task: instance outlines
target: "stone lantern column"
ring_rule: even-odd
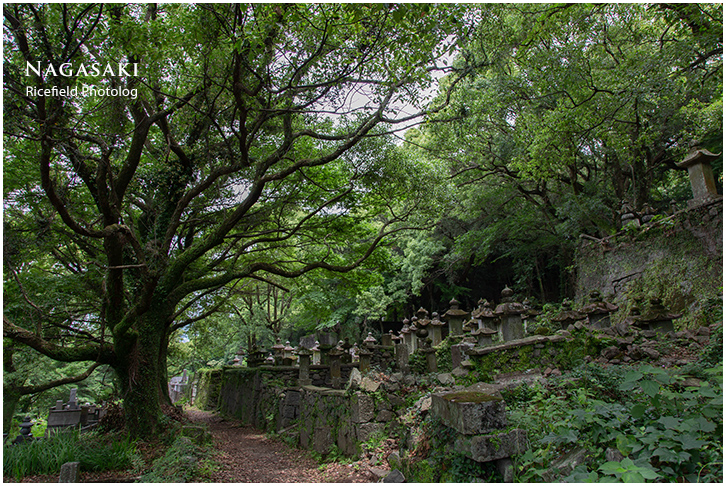
[[[444,315],[444,317],[449,324],[449,333],[453,336],[463,336],[463,321],[469,313],[459,308],[460,302],[454,298],[449,303],[451,307]]]
[[[342,380],[341,375],[341,358],[344,351],[338,347],[334,347],[329,351],[328,356],[330,365],[331,387],[337,389],[341,387]]]
[[[312,351],[305,348],[301,348],[298,355],[299,357],[299,378],[298,380],[299,386],[304,386],[311,385],[312,381],[310,378],[310,367],[311,361]]]
[[[430,323],[431,332],[432,346],[437,347],[442,341],[442,332],[441,328],[446,324],[438,318],[440,317],[436,311],[432,315],[432,319]]]
[[[371,366],[371,357],[373,353],[369,348],[364,347],[359,350],[359,370],[361,374],[363,374],[369,371]]]
[[[403,338],[403,342],[408,349],[409,354],[411,353],[412,345],[412,333],[409,327],[409,319],[404,319],[404,325],[401,331],[401,334]]]
[[[293,354],[294,348],[291,346],[289,341],[287,341],[283,351],[283,365],[286,366],[292,366],[293,360]]]
[[[679,167],[688,169],[689,177],[694,198],[688,202],[689,208],[697,206],[708,202],[719,197],[717,191],[715,181],[710,163],[718,158],[722,154],[714,154],[706,150],[694,147],[688,154],[683,161],[675,164]]]
[[[321,356],[320,345],[319,341],[316,340],[314,347],[311,349],[312,353],[312,364],[315,365],[319,365],[321,362]]]

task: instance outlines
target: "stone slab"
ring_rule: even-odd
[[[370,438],[375,435],[379,433],[383,433],[385,430],[385,424],[381,423],[364,423],[356,425],[356,437],[359,442],[366,442]]]
[[[527,449],[526,438],[526,432],[522,429],[514,429],[508,432],[492,434],[467,436],[460,436],[456,441],[455,445],[456,449],[466,456],[478,462],[488,462],[510,457],[514,455],[523,453]]]
[[[465,435],[472,435],[483,434],[508,427],[505,415],[505,403],[496,386],[483,383],[479,383],[465,389],[454,392],[440,392],[432,395],[432,413],[439,417],[446,425]]]
[[[351,421],[354,423],[362,423],[369,422],[375,418],[375,405],[373,399],[365,393],[358,392],[352,397],[351,404]]]

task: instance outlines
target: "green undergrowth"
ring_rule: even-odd
[[[561,480],[576,482],[642,482],[646,481],[675,482],[723,482],[723,416],[722,363],[716,366],[701,369],[702,379],[695,379],[680,369],[665,369],[649,365],[601,367],[595,364],[582,365],[566,375],[545,385],[522,386],[504,393],[508,405],[510,424],[527,430],[531,448],[517,458],[516,480],[520,482],[549,482]],[[579,449],[584,450],[584,460],[573,469],[558,472],[553,468],[558,459]]]
[[[19,479],[26,476],[59,473],[62,465],[67,462],[80,462],[79,469],[85,471],[123,470],[133,467],[140,461],[135,442],[125,435],[90,432],[81,435],[78,430],[53,434],[49,437],[18,445],[4,445],[3,450],[3,476]]]
[[[189,437],[179,436],[173,442],[163,455],[154,462],[150,471],[140,477],[140,482],[167,482],[176,483],[197,482],[208,480],[211,473],[219,467],[214,458],[214,452],[210,442],[204,442],[200,445],[192,441]]]

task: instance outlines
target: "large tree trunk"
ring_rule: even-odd
[[[13,417],[15,413],[18,403],[22,395],[13,391],[12,386],[3,386],[3,433],[8,433],[11,426]]]
[[[135,328],[139,336],[129,343],[129,352],[122,355],[126,357],[115,367],[120,379],[125,417],[127,430],[136,437],[149,437],[159,432],[160,420],[163,414],[162,405],[170,403],[168,394],[166,364],[166,319],[164,309],[152,309],[141,317]]]

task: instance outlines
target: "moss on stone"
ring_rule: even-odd
[[[501,401],[502,398],[480,392],[470,391],[461,391],[442,395],[444,399],[454,402],[479,403],[494,401]]]

